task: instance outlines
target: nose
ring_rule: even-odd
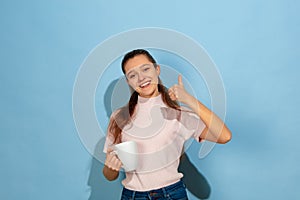
[[[138,80],[139,82],[143,81],[145,77],[143,73],[141,72],[139,72],[138,75]]]

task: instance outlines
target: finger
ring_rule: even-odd
[[[119,170],[114,166],[110,166],[110,169],[117,171]]]
[[[174,94],[173,94],[171,95],[170,96],[170,97],[172,101],[176,101],[176,98]]]
[[[168,92],[168,93],[170,97],[174,95],[174,90],[172,89],[171,88]]]
[[[122,165],[121,161],[118,166],[118,172],[122,166]]]
[[[113,160],[113,156],[108,156],[106,159],[106,163],[108,163],[108,164],[112,162]]]
[[[170,96],[174,94],[174,92],[170,90],[168,93],[169,95]]]
[[[109,159],[109,161],[105,163],[109,168],[116,170],[118,165],[118,160],[114,157],[112,157],[110,161]]]
[[[107,153],[106,161],[107,160],[108,162],[112,162],[115,158],[116,159],[117,156],[116,155],[114,152],[109,152],[111,153]]]
[[[170,90],[168,93],[170,97],[173,95],[174,95],[174,91]]]
[[[182,77],[180,74],[178,77],[178,85],[183,86]]]
[[[117,167],[119,163],[119,160],[115,158],[113,161],[114,168],[115,167]]]
[[[171,87],[170,87],[168,91],[170,91],[174,92],[175,88],[176,90],[177,84],[175,84]]]
[[[113,149],[109,147],[108,149],[107,147],[107,153],[111,153],[113,150]]]
[[[118,159],[116,161],[115,159],[114,165],[114,169],[115,167],[117,171],[119,171],[122,165],[122,162]]]
[[[110,160],[112,156],[111,151],[107,151],[106,155],[106,159],[109,160]]]
[[[178,93],[175,93],[175,98],[178,99]]]
[[[119,163],[118,161],[117,168],[120,169],[122,165],[122,164],[121,160]]]

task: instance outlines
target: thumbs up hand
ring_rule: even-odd
[[[185,103],[184,102],[187,98],[189,94],[186,91],[183,84],[182,80],[182,76],[180,74],[178,77],[178,84],[173,85],[168,91],[170,97],[174,102],[175,100],[181,102]]]

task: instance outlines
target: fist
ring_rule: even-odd
[[[105,165],[109,168],[116,171],[120,171],[121,165],[122,167],[122,162],[120,160],[117,156],[112,149],[108,149],[106,156]]]
[[[187,93],[184,87],[182,80],[182,76],[180,74],[178,77],[178,84],[173,85],[170,89],[169,87],[168,93],[171,99],[171,100],[175,101],[184,102],[185,98],[186,100],[187,94]]]

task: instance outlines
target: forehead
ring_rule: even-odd
[[[125,73],[126,73],[132,69],[136,67],[140,66],[144,64],[151,64],[151,63],[148,58],[147,56],[140,54],[142,55],[137,55],[127,61],[124,67]]]

